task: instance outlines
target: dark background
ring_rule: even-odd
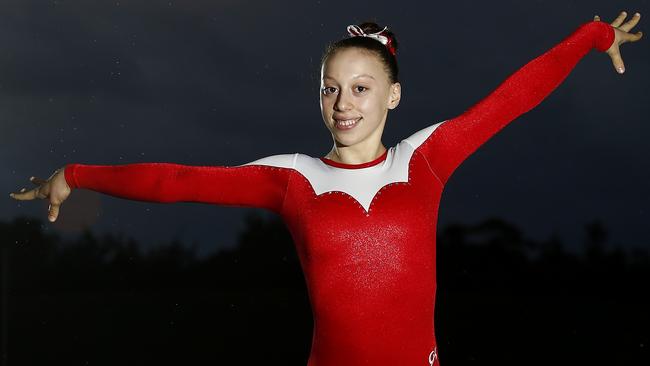
[[[46,177],[66,163],[109,164],[162,161],[194,165],[237,165],[270,155],[297,152],[323,157],[333,142],[321,119],[318,103],[319,62],[326,43],[345,36],[345,26],[370,19],[391,27],[401,44],[398,53],[403,94],[400,106],[389,114],[383,141],[389,147],[425,126],[456,116],[484,97],[510,74],[563,39],[596,14],[609,23],[622,10],[642,13],[642,20],[632,31],[644,30],[648,2],[563,1],[418,3],[414,2],[226,1],[64,1],[0,0],[0,184],[7,193],[31,186],[29,176]],[[513,122],[470,157],[448,181],[440,207],[436,332],[443,364],[515,364],[612,361],[616,364],[646,364],[649,340],[648,299],[648,167],[648,39],[621,46],[626,74],[615,73],[608,55],[592,50],[542,104]],[[299,265],[290,239],[278,217],[258,209],[182,203],[167,205],[125,200],[77,189],[62,207],[57,223],[46,222],[47,202],[0,201],[2,288],[2,365],[56,363],[97,365],[101,364],[262,363],[305,365],[311,340],[311,314]]]

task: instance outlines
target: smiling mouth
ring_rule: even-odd
[[[342,130],[348,130],[355,127],[359,122],[362,118],[363,117],[359,117],[359,118],[351,120],[340,120],[334,119],[336,128]]]

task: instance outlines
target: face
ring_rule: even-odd
[[[355,149],[372,151],[380,144],[388,110],[398,106],[401,91],[399,83],[391,84],[382,63],[376,55],[367,51],[356,48],[348,48],[339,51],[330,57],[322,66],[321,73],[320,103],[323,120],[330,131],[338,147],[354,147]]]

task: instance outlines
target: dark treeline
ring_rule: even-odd
[[[144,251],[145,246],[118,234],[98,238],[87,229],[71,243],[45,231],[41,219],[17,218],[9,223],[0,223],[0,254],[2,297],[2,365],[38,365],[47,363],[74,365],[175,365],[180,364],[276,365],[305,365],[311,344],[313,321],[304,279],[290,234],[279,217],[264,218],[252,210],[236,246],[199,259],[194,248],[174,239],[167,245]],[[540,242],[527,239],[518,228],[497,218],[474,225],[452,225],[439,229],[437,254],[438,284],[435,325],[442,365],[531,365],[555,363],[606,363],[620,365],[647,365],[650,330],[648,291],[650,259],[647,249],[640,248],[624,250],[608,243],[606,227],[598,220],[584,225],[583,251],[573,255],[556,236]]]

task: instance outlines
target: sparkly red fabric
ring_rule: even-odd
[[[459,164],[508,123],[537,105],[562,82],[582,57],[592,49],[607,51],[614,39],[614,30],[608,23],[590,22],[580,26],[574,33],[511,75],[485,98],[455,118],[444,121],[413,150],[407,162],[408,178],[405,182],[396,181],[385,184],[373,194],[369,206],[361,205],[354,195],[336,190],[315,194],[319,179],[335,179],[303,175],[296,162],[287,167],[258,164],[238,166],[188,166],[169,163],[145,163],[109,166],[70,164],[65,167],[65,177],[72,188],[85,188],[127,199],[155,202],[197,202],[266,208],[281,215],[293,237],[305,276],[314,318],[314,327],[309,366],[408,365],[439,365],[438,351],[434,331],[434,308],[436,288],[436,228],[440,198],[445,184]],[[311,159],[322,165],[324,171],[343,172],[359,179],[376,167],[386,163],[391,151],[370,162],[359,164],[337,163],[325,158]]]

